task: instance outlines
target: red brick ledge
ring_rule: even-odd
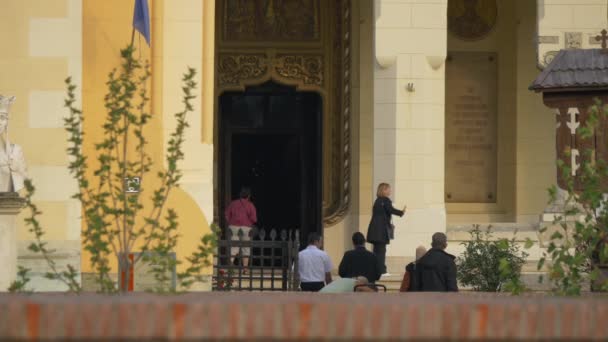
[[[519,340],[575,341],[608,339],[608,297],[560,298],[539,295],[516,297],[500,295],[466,294],[342,294],[266,293],[193,293],[179,296],[157,296],[146,294],[119,296],[44,294],[25,296],[0,294],[0,340],[139,340],[199,340],[203,339],[241,341],[289,339],[294,340],[339,340],[362,341],[401,340],[415,341],[478,340],[514,341]]]

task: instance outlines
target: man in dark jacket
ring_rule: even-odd
[[[339,267],[339,275],[343,278],[354,278],[362,276],[368,279],[368,281],[372,283],[379,279],[382,273],[381,266],[375,254],[372,253],[366,250],[365,245],[365,238],[363,234],[359,232],[353,233],[352,240],[355,249],[345,252]]]
[[[435,233],[432,238],[432,249],[427,252],[416,264],[415,277],[417,277],[417,282],[413,283],[414,286],[413,291],[437,292],[458,292],[456,276],[457,274],[456,265],[454,261],[455,257],[445,252],[447,245],[447,236],[443,233]]]

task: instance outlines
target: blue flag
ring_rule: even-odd
[[[133,25],[134,29],[138,31],[145,39],[148,45],[150,46],[150,20],[148,4],[148,0],[135,0],[134,14],[133,19]]]

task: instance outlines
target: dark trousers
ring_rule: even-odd
[[[317,292],[321,290],[325,285],[325,283],[323,282],[302,282],[300,285],[302,291],[309,292]]]
[[[386,244],[375,243],[374,245],[373,243],[373,252],[376,256],[380,265],[381,265],[381,270],[383,274],[387,272],[387,269],[385,264],[386,250]]]

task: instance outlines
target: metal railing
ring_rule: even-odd
[[[266,230],[253,228],[247,236],[243,229],[239,229],[235,237],[230,229],[225,229],[223,239],[218,240],[218,248],[214,260],[213,291],[297,291],[299,287],[298,270],[298,255],[300,243],[299,230],[282,230],[278,233],[274,228],[267,233]],[[249,257],[249,265],[243,265],[243,259]]]

